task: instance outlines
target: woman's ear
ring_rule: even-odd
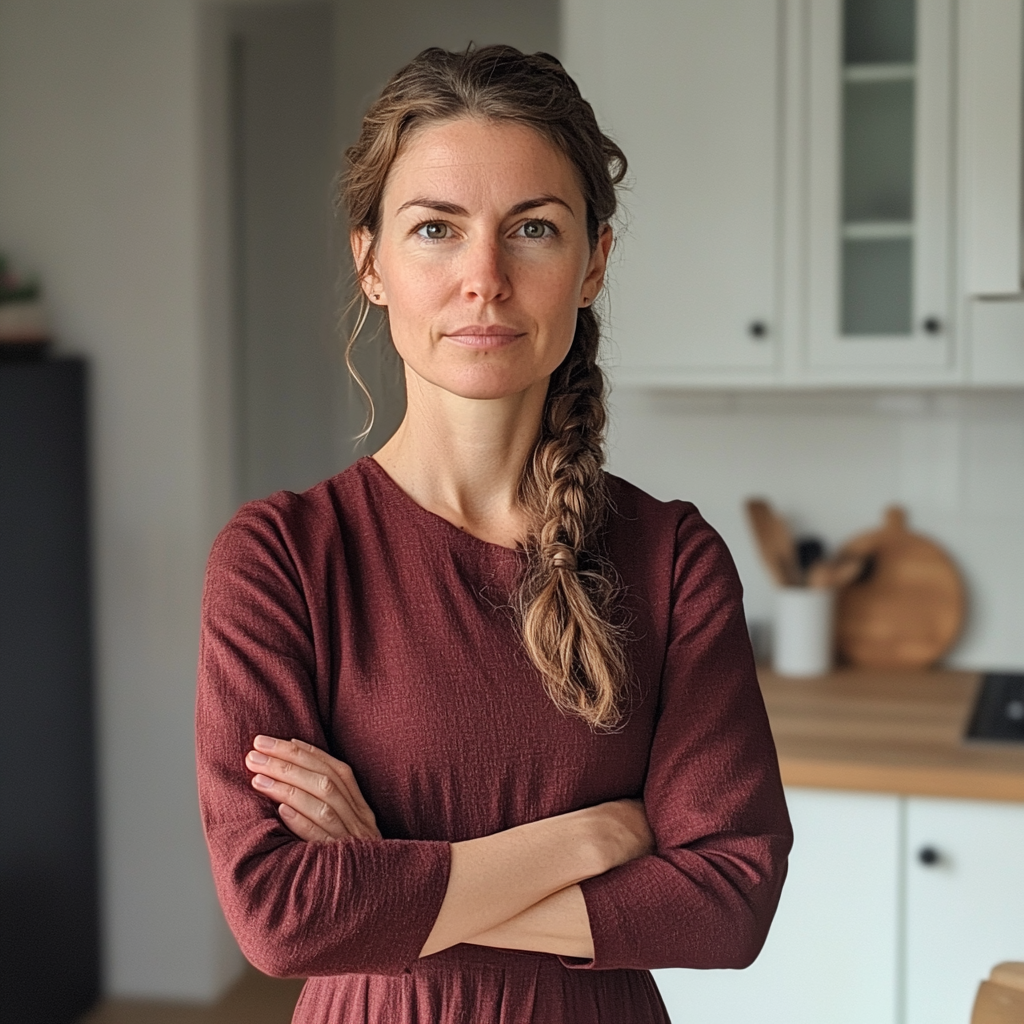
[[[357,274],[369,254],[370,258],[369,268],[359,279],[360,286],[369,299],[374,303],[384,305],[386,301],[382,282],[380,278],[375,259],[372,254],[372,237],[369,231],[363,227],[350,232],[350,242]]]
[[[603,286],[608,259],[613,240],[613,233],[610,225],[605,224],[601,230],[596,244],[591,254],[586,275],[582,284],[579,306],[588,306],[592,304]]]

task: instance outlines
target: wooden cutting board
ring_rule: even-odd
[[[908,531],[904,509],[894,507],[887,510],[883,527],[857,537],[845,544],[840,553],[868,556],[869,568],[863,579],[840,591],[837,597],[836,638],[838,653],[843,660],[856,666],[882,669],[927,667],[934,664],[949,650],[961,632],[965,616],[965,588],[959,572],[947,554],[933,541]]]

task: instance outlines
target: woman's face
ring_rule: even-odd
[[[602,283],[612,232],[606,228],[593,252],[587,238],[586,207],[572,164],[552,144],[527,126],[465,118],[429,126],[412,136],[391,168],[386,186],[372,272],[361,283],[372,302],[387,306],[392,338],[409,371],[440,388],[466,398],[494,400],[541,385],[565,358],[574,334],[578,307],[592,303]],[[364,232],[353,235],[353,249],[358,266],[371,240]]]

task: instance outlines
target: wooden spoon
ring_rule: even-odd
[[[746,503],[746,511],[763,560],[776,584],[783,587],[802,585],[803,579],[797,561],[795,543],[786,522],[774,512],[765,499],[751,498]]]

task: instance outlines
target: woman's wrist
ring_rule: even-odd
[[[606,868],[597,816],[583,812],[570,812],[518,826],[493,834],[451,844],[451,864],[447,890],[433,927],[421,951],[421,956],[429,955],[502,924],[558,891],[602,872]]]
[[[642,802],[635,799],[623,799],[599,804],[579,812],[586,815],[594,849],[594,864],[596,868],[589,877],[603,873],[653,851],[654,844]]]
[[[507,921],[466,940],[470,944],[503,948],[527,950],[590,959],[594,956],[594,948],[587,907],[579,885],[572,885],[553,894]]]
[[[558,890],[602,873],[611,867],[607,824],[595,808],[584,808],[579,810],[539,820],[516,827],[513,831],[521,831],[530,841],[546,851],[544,856],[550,865],[560,865]]]
[[[544,833],[566,871],[565,886],[602,874],[651,850],[650,836],[641,802],[636,800],[619,800],[596,805],[535,822],[520,827]]]
[[[602,874],[616,865],[613,836],[607,816],[600,805],[581,809],[562,816],[567,835],[562,841],[564,849],[575,851],[578,876],[573,879],[571,884]]]

